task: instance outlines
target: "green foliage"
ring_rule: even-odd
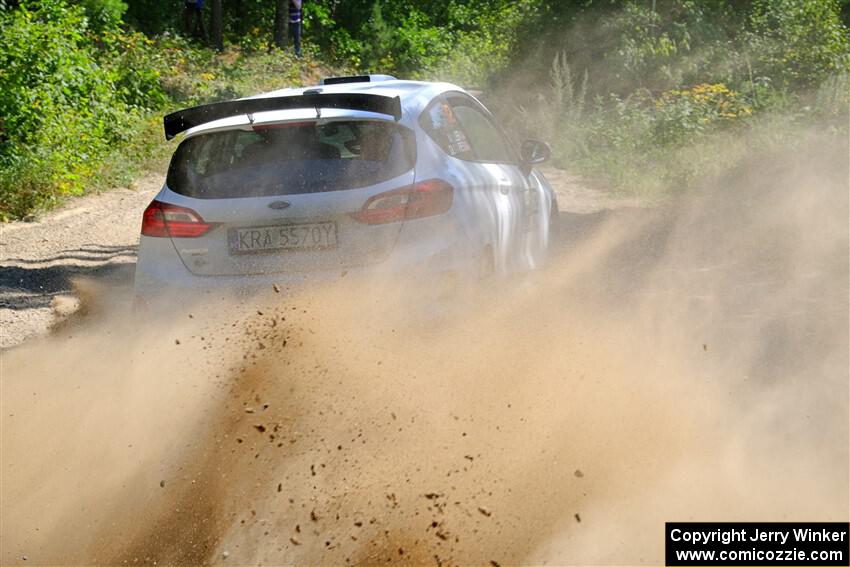
[[[689,89],[667,91],[654,101],[653,118],[653,142],[665,146],[696,141],[698,137],[717,129],[730,126],[751,115],[754,110],[739,93],[730,90],[722,83],[697,85]]]
[[[526,22],[537,17],[542,0],[365,0],[312,0],[303,2],[303,41],[308,48],[312,45],[335,63],[353,67],[362,72],[387,73],[409,78],[444,78],[464,83],[483,83],[494,73],[505,69],[520,39],[519,31]],[[223,0],[225,40],[238,45],[244,50],[261,50],[267,46],[272,33],[274,3],[266,0]],[[136,0],[129,5],[127,21],[150,35],[168,31],[184,35],[181,18],[182,3],[175,0]],[[204,11],[209,18],[209,1]]]
[[[700,177],[719,172],[751,152],[780,142],[789,143],[789,132],[816,125],[839,136],[847,136],[850,108],[848,31],[841,20],[839,4],[833,0],[755,0],[751,2],[678,0],[628,1],[542,6],[536,30],[541,39],[533,49],[526,48],[519,74],[502,83],[507,93],[501,105],[519,136],[538,136],[553,142],[556,163],[608,180],[617,191],[658,196],[681,190]],[[740,142],[757,137],[757,147]],[[554,63],[544,68],[542,61]]]
[[[850,37],[840,18],[839,5],[835,0],[754,0],[753,10],[751,18],[753,32],[751,36],[754,54],[754,62],[760,73],[774,81],[777,85],[785,87],[806,87],[817,85],[831,75],[850,69]]]
[[[97,31],[88,26],[90,21],[82,6],[62,0],[29,0],[12,10],[0,12],[0,216],[0,220],[21,218],[56,204],[66,196],[79,194],[91,186],[124,183],[146,163],[161,163],[170,147],[162,143],[161,114],[165,109],[239,97],[317,79],[319,74],[335,74],[320,68],[312,58],[298,59],[288,53],[231,49],[221,53],[191,45],[186,39],[168,34],[156,39],[115,26]]]
[[[54,203],[63,195],[79,194],[90,179],[99,173],[101,163],[119,145],[126,143],[133,125],[143,111],[161,106],[166,100],[159,81],[155,51],[149,40],[140,34],[123,32],[114,27],[97,32],[89,27],[89,19],[83,7],[58,0],[22,1],[18,8],[0,13],[0,115],[3,119],[0,134],[0,218],[19,217]]]
[[[395,66],[391,54],[394,50],[395,36],[392,29],[383,16],[380,0],[376,0],[373,4],[370,19],[364,24],[362,35],[370,38],[370,42],[361,44],[361,60],[365,68],[376,70]]]
[[[840,134],[847,131],[850,65],[850,0],[581,0],[305,0],[303,30],[305,59],[296,59],[290,49],[270,50],[275,3],[267,0],[223,0],[225,50],[220,54],[185,38],[182,0],[0,0],[0,217],[18,217],[80,191],[94,179],[119,181],[145,156],[159,156],[156,116],[164,109],[232,98],[351,71],[387,73],[406,78],[447,80],[468,86],[481,86],[517,133],[552,140],[557,161],[611,179],[620,190],[668,191],[718,167],[710,152],[732,158],[723,145],[745,151],[730,135],[759,130],[764,139],[780,135],[788,124],[820,123]],[[316,53],[333,62],[337,70],[323,69],[316,61]]]
[[[52,189],[44,192],[48,200],[56,193],[75,193],[81,190],[80,181],[91,171],[92,165],[108,148],[110,142],[116,139],[131,115],[114,88],[114,74],[99,62],[82,9],[67,5],[59,0],[45,0],[37,3],[24,1],[19,9],[0,14],[0,114],[3,118],[3,137],[0,146],[0,169],[20,172],[24,169],[39,171],[39,177],[28,179],[26,192],[34,195],[9,204],[13,189],[4,185],[0,189],[0,210],[12,210],[12,214],[20,214],[19,205],[37,201],[35,188],[40,184]],[[15,182],[15,178],[2,174],[4,182]]]
[[[26,0],[13,4],[3,1],[0,41],[0,182],[0,214],[5,218],[20,216],[56,202],[63,195],[80,193],[93,178],[116,177],[103,171],[106,166],[135,143],[143,117],[168,105],[187,105],[239,96],[301,82],[302,78],[320,74],[310,59],[311,45],[320,48],[338,63],[362,71],[391,73],[413,78],[445,78],[464,83],[484,83],[489,75],[506,67],[522,19],[534,12],[538,0],[474,0],[382,2],[378,0],[315,0],[304,4],[304,40],[308,61],[296,60],[288,50],[267,53],[275,4],[262,0],[223,0],[226,39],[240,47],[221,54],[194,46],[182,36],[182,2],[175,0],[136,0],[128,5],[120,0]],[[121,19],[126,10],[127,21],[157,38],[126,30]]]
[[[524,19],[535,16],[539,0],[452,0],[448,2],[363,0],[342,2],[338,0],[304,3],[305,41],[314,42],[326,53],[340,63],[357,67],[360,71],[386,73],[408,78],[438,78],[468,84],[483,84],[493,73],[503,70],[510,61],[510,53],[519,40],[518,31]]]
[[[449,27],[450,33],[445,53],[440,59],[433,61],[427,73],[427,77],[473,85],[484,85],[494,76],[508,68],[512,54],[523,39],[519,33],[524,21],[538,17],[538,2],[531,0],[521,0],[512,2],[490,2],[483,8],[472,3],[451,2],[448,7],[447,18],[451,23]]]
[[[723,154],[714,147],[716,140],[737,138],[748,124],[752,109],[741,95],[722,84],[700,84],[690,89],[667,91],[655,99],[647,90],[639,90],[625,99],[612,94],[608,100],[598,99],[584,126],[584,153],[573,154],[574,164],[593,174],[607,177],[618,191],[656,196],[666,191],[681,190],[698,177],[705,175]],[[683,154],[690,157],[686,160],[682,159]]]
[[[117,95],[124,103],[138,109],[152,109],[159,108],[167,102],[167,96],[163,89],[161,79],[161,71],[164,67],[164,60],[158,46],[154,42],[139,32],[124,32],[117,29],[106,31],[98,38],[100,51],[99,55],[103,66],[109,70],[113,85]]]
[[[612,32],[618,28],[621,36],[621,45],[609,60],[614,59],[617,67],[622,68],[621,78],[628,83],[641,87],[654,87],[660,85],[668,85],[676,82],[674,65],[690,48],[691,37],[688,26],[681,22],[665,20],[661,15],[645,6],[629,2],[621,14],[611,20]]]
[[[61,196],[61,192],[52,179],[55,173],[50,170],[50,166],[42,160],[30,158],[26,156],[15,156],[6,159],[4,164],[0,167],[0,222],[4,222],[14,219],[26,218],[37,210],[48,208],[56,204]]]
[[[317,2],[306,2],[302,4],[303,16],[303,34],[321,50],[327,57],[344,65],[359,68],[361,64],[361,54],[363,47],[362,43],[354,38],[347,28],[337,26],[332,14],[330,6]]]
[[[122,23],[122,18],[127,8],[127,4],[121,0],[78,0],[76,3],[83,7],[91,28],[96,31],[101,31],[115,29]]]
[[[176,0],[133,0],[129,2],[123,19],[134,28],[150,36],[161,34],[166,31],[173,33],[182,29],[182,22],[183,2]]]
[[[825,80],[813,94],[810,108],[817,119],[835,124],[847,125],[850,117],[850,73],[846,72],[832,75]]]
[[[518,123],[524,125],[526,134],[554,142],[561,155],[577,156],[588,154],[585,143],[586,125],[585,107],[587,94],[588,75],[586,71],[580,83],[574,78],[572,69],[564,53],[560,53],[555,56],[549,71],[549,82],[547,90],[537,93],[537,98],[530,107],[519,107],[517,111]]]

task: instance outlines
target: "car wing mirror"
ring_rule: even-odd
[[[551,155],[551,148],[547,143],[542,141],[529,139],[522,142],[520,149],[521,159],[521,163],[523,171],[526,175],[530,173],[533,166],[541,164],[550,159]]]

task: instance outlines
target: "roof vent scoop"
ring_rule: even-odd
[[[335,77],[329,77],[322,79],[321,84],[324,85],[329,85],[350,83],[379,82],[392,80],[396,80],[396,78],[389,75],[372,74],[368,75],[349,76]]]

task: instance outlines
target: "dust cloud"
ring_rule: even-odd
[[[537,273],[434,299],[425,284],[383,277],[335,282],[313,289],[269,291],[242,302],[214,300],[180,307],[164,320],[143,321],[118,304],[64,323],[51,337],[2,353],[2,564],[465,565],[658,564],[662,557],[664,521],[846,521],[848,509],[848,150],[842,144],[748,164],[665,207],[562,217],[551,265]]]

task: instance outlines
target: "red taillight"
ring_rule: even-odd
[[[209,231],[213,225],[205,222],[198,213],[190,209],[154,200],[144,212],[141,232],[143,236],[158,237],[191,238],[201,236]]]
[[[438,179],[432,179],[417,183],[412,187],[407,187],[378,194],[369,198],[361,210],[350,215],[355,219],[366,224],[382,224],[432,216],[447,212],[451,207],[453,200],[453,187],[446,182]]]

